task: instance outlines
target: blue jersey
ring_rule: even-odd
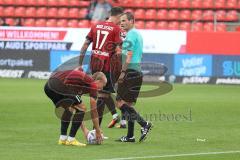
[[[134,28],[130,30],[129,30],[123,43],[122,51],[123,63],[123,65],[126,61],[127,52],[130,51],[132,51],[133,54],[132,55],[131,63],[128,65],[128,69],[132,69],[140,71],[141,69],[140,64],[142,59],[143,49],[143,40],[141,34]]]

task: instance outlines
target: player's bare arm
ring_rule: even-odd
[[[126,70],[127,70],[129,64],[130,64],[132,57],[132,53],[133,55],[132,51],[128,51],[126,59],[126,62],[123,64],[120,76],[119,77],[118,82],[121,83],[123,82],[123,79],[125,75]]]
[[[97,106],[96,99],[92,97],[90,97],[91,114],[93,124],[96,131],[96,140],[98,144],[101,144],[103,140],[101,135],[101,131],[100,129],[98,117]]]
[[[79,65],[82,66],[83,61],[87,50],[89,46],[91,43],[91,41],[87,39],[86,39],[80,51],[79,61]]]

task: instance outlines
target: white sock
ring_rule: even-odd
[[[68,136],[67,138],[67,135],[60,135],[60,140],[63,140],[61,141],[67,140]]]
[[[113,119],[116,119],[118,116],[117,112],[115,115],[114,113],[113,117],[112,115]]]
[[[126,125],[126,120],[121,120],[120,124],[121,122],[121,125]]]
[[[76,137],[72,137],[68,136],[68,141],[70,141],[70,142],[76,139],[74,138]]]

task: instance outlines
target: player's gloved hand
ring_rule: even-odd
[[[103,139],[102,134],[103,133],[99,130],[96,130],[96,140],[97,144],[102,144]]]
[[[123,80],[125,76],[125,70],[124,72],[122,71],[119,77],[118,82],[119,83],[123,83]]]

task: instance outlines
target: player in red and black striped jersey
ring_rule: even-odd
[[[102,117],[105,105],[106,104],[108,108],[111,112],[113,116],[113,120],[108,127],[111,128],[116,124],[119,119],[118,115],[115,108],[115,104],[111,96],[111,93],[114,93],[114,83],[112,77],[117,77],[111,74],[111,58],[116,54],[121,54],[120,46],[122,42],[121,35],[121,30],[119,26],[120,20],[120,16],[123,12],[123,9],[120,7],[112,7],[110,16],[108,20],[104,22],[100,22],[92,26],[81,49],[80,56],[79,65],[81,66],[87,49],[92,42],[92,52],[91,57],[90,66],[92,73],[100,71],[104,73],[108,80],[108,84],[104,87],[102,92],[97,102],[99,117],[101,117],[99,121],[101,125]],[[113,79],[119,79],[118,78]]]
[[[98,118],[97,108],[96,104],[97,94],[98,91],[103,89],[107,82],[106,76],[101,72],[97,72],[91,77],[89,76],[81,70],[69,70],[65,71],[60,71],[53,73],[47,82],[44,89],[46,95],[50,98],[57,108],[62,107],[64,111],[60,118],[61,118],[61,133],[59,141],[59,144],[79,146],[85,146],[85,144],[78,142],[75,138],[77,132],[83,120],[86,109],[84,104],[81,99],[81,95],[85,94],[89,94],[90,98],[90,102],[92,119],[94,127],[96,131],[97,142],[100,144],[102,140],[101,132],[100,130]],[[70,131],[69,136],[67,136],[67,132],[70,122],[72,122],[71,130]]]

